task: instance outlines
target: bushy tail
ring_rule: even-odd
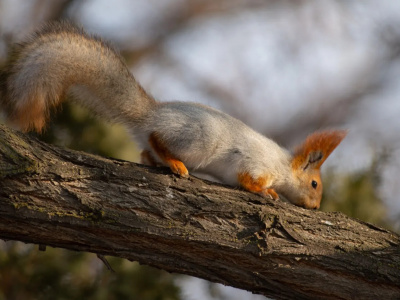
[[[82,30],[66,22],[49,23],[24,42],[16,45],[12,51],[10,58],[0,75],[0,103],[9,120],[25,131],[33,129],[40,132],[44,127],[52,109],[58,106],[67,94],[72,96],[76,101],[85,106],[95,113],[114,122],[129,123],[131,127],[135,127],[153,107],[156,103],[152,97],[148,96],[141,86],[137,83],[120,56],[113,48],[99,38],[89,35]]]

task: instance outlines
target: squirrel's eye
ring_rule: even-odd
[[[316,189],[318,185],[318,183],[314,180],[312,180],[311,184],[314,189]]]

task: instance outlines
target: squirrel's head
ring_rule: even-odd
[[[345,137],[348,131],[340,130],[333,130],[331,131],[323,131],[314,133],[307,137],[305,141],[295,149],[291,164],[295,183],[293,187],[295,191],[292,192],[289,199],[293,204],[311,209],[319,209],[321,200],[323,188],[320,173],[320,168],[326,159]]]

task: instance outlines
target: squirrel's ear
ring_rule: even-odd
[[[343,139],[347,135],[347,131],[343,130],[333,130],[331,131],[326,131],[316,132],[307,137],[307,139],[299,146],[295,149],[292,161],[292,169],[319,169],[322,164]]]

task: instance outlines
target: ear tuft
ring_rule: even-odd
[[[332,152],[339,144],[343,140],[347,134],[347,130],[330,130],[328,131],[324,131],[316,132],[308,136],[306,140],[299,146],[295,149],[292,164],[293,169],[303,168],[304,170],[308,168],[319,169],[323,163]]]

